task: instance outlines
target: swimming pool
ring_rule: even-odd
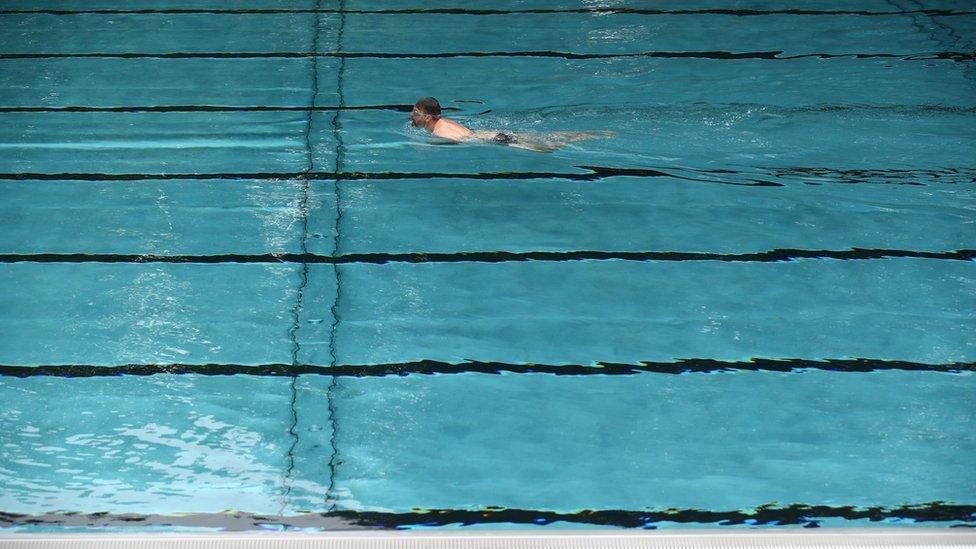
[[[160,0],[5,0],[0,11],[0,380],[0,526],[8,531],[205,529],[812,527],[816,526],[976,526],[976,191],[975,10],[970,2],[901,0],[818,3],[814,9],[780,1],[600,1],[486,0],[464,8],[438,1]],[[492,145],[439,145],[407,124],[412,101],[427,94],[439,98],[448,116],[478,129],[530,132],[613,130],[615,138],[582,142],[548,155]]]

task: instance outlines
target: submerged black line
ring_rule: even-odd
[[[746,525],[818,527],[823,520],[834,519],[874,522],[904,520],[919,522],[953,522],[976,526],[976,506],[936,501],[895,507],[871,507],[794,504],[787,506],[768,504],[749,510],[720,511],[695,509],[585,510],[564,513],[538,509],[524,509],[484,506],[479,509],[418,509],[404,513],[347,510],[286,516],[276,515],[260,515],[246,512],[155,515],[96,513],[51,513],[36,515],[0,512],[0,527],[33,526],[49,526],[102,528],[131,526],[142,527],[150,525],[212,527],[235,531],[264,529],[268,527],[337,529],[343,527],[398,529],[402,528],[455,525],[505,524],[545,525],[559,522],[630,528],[654,529],[659,523],[706,524],[722,526]]]
[[[327,406],[331,430],[330,441],[331,452],[328,464],[328,481],[324,499],[329,511],[334,511],[339,503],[336,494],[336,471],[341,462],[337,442],[339,427],[337,419],[334,394],[339,384],[339,376],[333,375],[326,392]],[[340,322],[339,308],[342,286],[342,274],[338,263],[333,263],[333,271],[336,282],[335,298],[330,308],[332,319],[329,335],[329,345],[330,367],[334,368],[338,365],[337,342],[337,329]],[[343,214],[342,205],[341,180],[337,177],[334,181],[334,192],[336,208],[332,254],[333,258],[340,256],[341,225]],[[345,148],[342,132],[341,111],[337,110],[333,116],[332,123],[333,140],[336,144],[336,173],[343,173]],[[337,74],[337,95],[340,107],[345,105],[344,87],[345,67],[345,58],[340,58]],[[342,53],[346,18],[344,10],[346,0],[339,0],[340,21],[337,34],[336,51]]]
[[[865,260],[900,258],[970,261],[976,258],[976,249],[966,249],[933,252],[913,250],[852,248],[845,250],[819,250],[778,248],[760,252],[732,253],[665,251],[602,251],[592,250],[512,252],[508,251],[464,252],[362,253],[352,253],[333,256],[307,253],[183,255],[97,254],[70,253],[0,254],[0,263],[165,263],[188,264],[251,264],[300,263],[307,268],[307,264],[330,264],[335,265],[356,264],[419,263],[458,263],[462,262],[493,263],[535,261],[555,262],[578,261],[702,261],[771,263],[808,259]]]
[[[39,112],[48,112],[55,113],[66,112],[70,113],[81,112],[134,113],[143,112],[293,112],[328,112],[342,110],[356,111],[379,110],[384,110],[409,113],[412,109],[412,105],[392,105],[332,106],[222,106],[214,105],[167,105],[145,106],[51,106],[12,106],[0,107],[0,113]],[[442,107],[443,111],[460,111],[455,107]]]
[[[650,169],[615,168],[588,166],[578,166],[589,173],[521,172],[453,173],[406,172],[381,172],[377,173],[355,172],[240,173],[178,174],[113,174],[67,173],[52,174],[46,173],[0,173],[0,180],[61,180],[112,181],[190,179],[314,179],[347,180],[432,179],[448,178],[463,179],[494,180],[560,179],[576,181],[594,181],[610,177],[666,177],[698,182],[739,186],[779,187],[783,184],[753,179],[748,182],[738,182],[696,178]]]
[[[81,378],[126,376],[187,375],[223,376],[240,375],[271,377],[293,377],[301,375],[316,375],[338,377],[376,377],[422,375],[487,374],[545,374],[559,376],[605,376],[651,374],[668,374],[672,375],[745,371],[750,372],[800,373],[811,370],[854,373],[882,371],[906,371],[951,373],[976,372],[976,362],[928,363],[909,361],[857,358],[853,359],[827,359],[819,360],[795,358],[777,359],[756,358],[746,361],[726,361],[700,358],[671,361],[643,361],[636,363],[594,362],[590,364],[523,364],[472,360],[459,363],[451,363],[432,360],[366,365],[323,365],[274,363],[253,365],[235,364],[132,364],[108,366],[86,365],[0,365],[0,376],[20,378],[41,377]]]
[[[416,8],[357,10],[325,9],[243,8],[234,9],[206,8],[89,9],[85,10],[50,9],[16,9],[0,10],[1,15],[25,15],[29,14],[62,15],[101,14],[109,15],[200,14],[253,15],[318,13],[325,14],[402,15],[420,14],[478,15],[557,14],[689,15],[724,15],[741,17],[779,15],[820,16],[852,15],[859,16],[889,16],[915,13],[940,16],[955,16],[972,15],[976,12],[946,9],[923,9],[904,11],[834,10],[794,9],[730,9],[714,8],[692,9],[663,9],[592,7],[584,8],[479,9],[463,8]]]
[[[82,173],[0,173],[0,180],[59,180],[104,181],[161,180],[186,179],[229,179],[233,180],[250,179],[280,180],[285,179],[371,180],[410,179],[437,179],[441,178],[495,180],[559,179],[577,181],[595,181],[611,177],[667,177],[699,182],[740,186],[784,186],[778,183],[754,180],[747,182],[724,181],[689,177],[653,169],[616,168],[590,166],[577,166],[588,171],[583,173],[526,172],[449,173],[415,172],[306,172],[272,173],[268,172],[246,173],[224,173],[114,174]]]
[[[47,173],[30,172],[0,173],[0,180],[89,181],[216,180],[336,180],[464,179],[477,180],[526,180],[541,179],[579,181],[597,181],[614,177],[657,178],[672,178],[695,182],[755,187],[784,187],[783,183],[765,180],[760,177],[795,177],[847,184],[852,183],[925,185],[917,179],[928,178],[944,183],[976,183],[976,169],[962,168],[948,168],[915,170],[861,169],[841,169],[814,167],[786,167],[756,168],[760,175],[744,171],[679,167],[645,168],[620,168],[596,166],[575,166],[586,172],[489,172],[467,173],[427,172],[290,172],[194,173],[101,173],[75,172]],[[715,176],[739,176],[743,181],[716,179]],[[690,177],[680,174],[687,172],[704,177]],[[892,181],[875,181],[880,178]]]
[[[387,105],[329,106],[221,105],[142,105],[120,106],[0,106],[0,113],[170,113],[199,112],[294,112],[371,111],[411,112],[413,106],[408,104],[391,104]],[[719,109],[735,110],[754,109],[765,112],[790,113],[852,111],[874,111],[916,115],[920,112],[932,112],[958,114],[976,114],[976,107],[930,104],[905,105],[901,104],[831,104],[780,106],[749,103],[712,104],[712,110]],[[626,113],[639,112],[660,112],[673,111],[676,105],[658,105],[636,109],[632,107],[594,109],[588,112],[594,113],[621,111]],[[457,107],[442,106],[442,111],[462,111]],[[455,100],[454,103],[483,103],[471,100]],[[491,113],[492,108],[471,115],[475,116]],[[539,111],[553,112],[551,107]]]
[[[298,442],[298,434],[297,429],[298,421],[297,398],[297,375],[291,372],[289,384],[289,417],[290,419],[287,432],[291,441],[285,455],[286,466],[281,479],[282,490],[279,513],[283,513],[287,506],[288,498],[292,490],[291,480],[295,465],[295,452]]]
[[[927,14],[914,10],[907,14],[910,18],[914,27],[921,33],[927,35],[942,47],[960,48],[971,53],[975,53],[974,48],[973,41],[965,38],[952,27],[933,17],[933,14]],[[964,69],[964,76],[969,80],[973,80],[976,72],[972,65],[967,65]],[[924,15],[927,15],[932,26],[928,28],[918,21],[917,15]],[[943,40],[942,37],[936,35],[935,29],[941,29],[948,40]],[[903,9],[900,5],[896,4],[894,0],[887,0],[887,3],[898,9]],[[918,8],[923,8],[922,4],[917,0],[909,0]]]
[[[530,57],[576,59],[654,58],[695,58],[721,60],[734,60],[753,59],[785,61],[808,58],[826,59],[843,58],[868,59],[881,58],[908,61],[935,60],[970,61],[976,58],[976,54],[969,52],[924,52],[899,54],[887,53],[810,53],[784,56],[782,50],[750,52],[708,51],[657,51],[618,53],[580,53],[541,50],[535,51],[455,52],[422,53],[365,52],[321,52],[313,54],[306,52],[169,52],[147,53],[138,52],[20,53],[0,53],[0,59],[106,58],[136,59],[149,58],[178,59],[187,58],[241,59],[258,58],[304,58],[317,57],[415,59],[441,58],[512,57]]]
[[[633,528],[654,528],[656,523],[662,522],[688,524],[716,524],[724,526],[744,524],[755,525],[802,525],[806,527],[818,527],[820,521],[835,518],[876,522],[894,519],[906,519],[922,522],[976,521],[976,505],[955,505],[942,502],[926,503],[895,508],[815,505],[796,504],[785,507],[763,506],[750,511],[715,511],[691,509],[671,509],[662,511],[600,510],[586,510],[573,513],[489,507],[479,510],[431,509],[402,513],[347,511],[333,512],[330,516],[341,517],[361,526],[396,528],[415,526],[432,526],[490,524],[506,523],[544,525],[559,522]]]
[[[854,184],[890,184],[920,186],[927,185],[919,179],[928,179],[934,182],[951,184],[968,183],[976,183],[976,170],[966,168],[958,169],[953,168],[935,169],[846,169],[807,167],[788,167],[784,168],[770,168],[769,175],[776,178],[785,177],[796,177],[805,181],[823,181],[829,183]],[[885,180],[879,183],[879,179]]]
[[[289,384],[290,390],[289,404],[291,416],[291,423],[288,431],[291,438],[291,443],[286,455],[286,466],[282,480],[283,491],[279,513],[284,513],[292,488],[291,483],[295,462],[294,452],[299,442],[297,428],[298,424],[297,397],[297,374],[292,374]],[[288,336],[291,342],[291,357],[293,366],[299,365],[301,345],[298,339],[298,331],[300,330],[304,293],[309,281],[309,265],[304,260],[301,264],[299,284],[296,290],[295,302],[291,310],[293,322],[288,331]],[[315,172],[313,148],[311,142],[313,123],[312,111],[315,107],[318,93],[318,58],[313,56],[311,68],[309,108],[306,117],[304,136],[306,155],[306,167],[302,174]],[[301,230],[300,245],[302,257],[308,255],[308,231],[310,180],[302,176],[302,190],[298,208],[301,219]],[[313,38],[310,53],[315,54],[318,50],[320,30],[319,19],[316,15],[313,19]],[[316,0],[316,8],[320,7],[322,0]]]

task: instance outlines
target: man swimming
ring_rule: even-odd
[[[494,143],[541,152],[552,152],[570,143],[582,140],[613,136],[613,132],[554,132],[543,135],[515,134],[493,131],[473,131],[462,125],[441,115],[441,106],[434,97],[425,97],[416,102],[410,114],[411,124],[415,127],[425,128],[435,136],[454,142],[462,142],[477,141]]]

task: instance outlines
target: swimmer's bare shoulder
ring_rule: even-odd
[[[447,118],[440,118],[435,123],[431,131],[435,136],[456,141],[463,141],[471,138],[473,132],[467,128]]]

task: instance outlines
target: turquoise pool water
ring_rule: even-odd
[[[462,7],[443,1],[3,0],[0,11],[0,527],[7,531],[192,529],[809,527],[822,526],[976,526],[976,8],[971,2],[898,0],[794,4],[783,1],[485,0]],[[613,130],[614,138],[580,142],[548,155],[492,145],[439,145],[408,125],[410,105],[426,94],[439,98],[448,115],[476,129],[530,132]]]

